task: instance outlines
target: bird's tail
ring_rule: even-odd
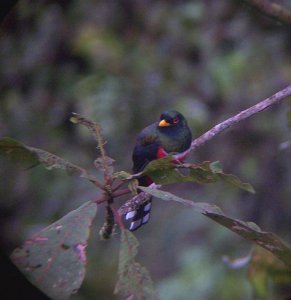
[[[152,198],[151,196],[148,200],[143,203],[136,209],[128,212],[125,217],[126,220],[131,220],[130,226],[129,229],[130,231],[134,231],[136,230],[148,222],[150,218],[150,214],[152,205]],[[144,176],[138,179],[140,184],[138,185],[143,186],[148,186],[153,182],[148,176]]]
[[[141,227],[141,226],[145,224],[149,221],[150,217],[150,213],[152,204],[152,197],[140,205],[136,210],[130,211],[126,214],[125,219],[127,220],[131,220],[130,226],[129,229],[130,231],[134,231]]]

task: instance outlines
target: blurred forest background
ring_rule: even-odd
[[[0,47],[0,136],[9,136],[32,146],[44,149],[93,171],[93,161],[98,154],[95,143],[86,130],[69,122],[70,112],[77,112],[99,122],[102,126],[108,154],[116,160],[115,170],[131,171],[131,153],[135,143],[135,137],[142,128],[156,120],[162,111],[171,108],[181,111],[187,118],[196,137],[216,124],[269,96],[291,83],[291,27],[263,15],[243,1],[218,0],[196,1],[153,1],[145,0],[95,1],[91,0],[41,1],[19,0],[1,24]],[[219,183],[205,186],[194,184],[179,184],[166,187],[169,191],[195,201],[205,201],[217,204],[230,216],[257,223],[264,231],[271,231],[291,242],[291,183],[290,117],[288,122],[288,101],[285,102],[236,125],[197,150],[188,160],[194,162],[221,160],[225,172],[236,174],[244,181],[251,183],[257,191],[255,195]],[[190,299],[252,299],[252,289],[247,277],[247,267],[234,270],[227,267],[222,260],[223,255],[233,258],[247,255],[253,245],[206,218],[178,204],[155,200],[150,223],[135,233],[140,245],[138,259],[150,271],[161,300]],[[8,254],[33,234],[82,204],[99,196],[93,185],[76,177],[68,177],[61,171],[49,172],[40,166],[29,170],[0,159],[1,248]],[[98,232],[104,221],[104,208],[100,207],[93,228],[88,247],[87,275],[81,289],[72,299],[79,300],[102,299],[119,299],[113,292],[116,280],[119,246],[119,231],[108,241],[101,241]],[[291,10],[290,1],[276,1]],[[116,202],[118,207],[126,197]]]

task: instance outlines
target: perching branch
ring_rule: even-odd
[[[244,0],[247,2],[251,5],[257,8],[259,11],[268,16],[274,18],[279,21],[284,23],[289,24],[291,23],[291,12],[287,9],[276,3],[271,2],[267,0]]]
[[[242,111],[236,115],[218,124],[202,135],[196,139],[192,141],[191,147],[190,151],[196,150],[196,149],[204,144],[226,129],[252,116],[253,115],[263,111],[269,107],[280,102],[291,95],[291,85],[280,91],[268,98],[251,107],[247,109]]]
[[[184,156],[189,155],[191,151],[195,150],[199,147],[203,145],[207,142],[226,129],[252,116],[253,115],[263,111],[273,105],[279,103],[291,95],[291,85],[275,94],[251,107],[242,111],[236,115],[216,125],[208,131],[199,137],[192,141],[190,149],[181,154],[173,155],[173,158],[179,160],[179,155]],[[147,195],[141,194],[137,195],[140,197],[135,196],[131,199],[127,201],[125,205],[120,208],[119,212],[127,212],[128,208],[134,207],[141,204],[144,200]],[[143,172],[139,172],[141,173],[134,174],[127,177],[126,180],[130,180],[138,178],[143,175]]]

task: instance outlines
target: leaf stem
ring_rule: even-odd
[[[124,183],[124,181],[119,182],[115,187],[112,187],[112,191],[114,192],[120,188]]]
[[[114,198],[124,195],[131,193],[131,191],[127,188],[123,188],[125,189],[120,189],[115,191],[113,194],[113,196]]]
[[[111,210],[113,211],[115,219],[117,222],[121,230],[125,230],[125,226],[121,217],[119,213],[116,209],[113,204],[110,204]]]

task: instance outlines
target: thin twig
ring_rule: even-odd
[[[96,168],[102,167],[104,174],[104,178],[107,184],[111,185],[112,181],[112,179],[110,175],[110,165],[112,164],[113,160],[108,157],[107,158],[106,152],[104,147],[105,143],[103,137],[101,133],[101,128],[99,124],[76,113],[72,113],[73,116],[70,118],[71,122],[78,124],[80,124],[88,128],[97,142],[97,147],[100,151],[100,153],[101,157],[95,160],[95,164]]]
[[[112,179],[110,175],[110,164],[114,161],[108,157],[107,158],[106,152],[104,147],[105,143],[103,137],[101,133],[101,129],[99,125],[96,125],[95,128],[95,134],[97,138],[98,144],[98,149],[100,150],[101,158],[102,159],[98,159],[95,161],[95,165],[97,162],[97,166],[100,162],[104,171],[104,178],[107,183],[111,185],[112,181]]]
[[[108,196],[107,194],[103,194],[97,198],[91,201],[94,202],[97,204],[100,204],[108,201]]]
[[[275,104],[279,103],[286,98],[291,95],[291,85],[280,91],[268,98],[247,109],[242,111],[236,115],[218,124],[202,135],[196,139],[192,141],[190,151],[196,150],[196,149],[204,144],[226,129],[250,117],[255,114],[260,112]]]
[[[127,188],[123,189],[122,189],[115,191],[112,195],[112,196],[114,199],[123,195],[129,194],[132,192]],[[108,201],[109,199],[109,195],[106,193],[103,194],[97,198],[93,200],[91,200],[97,204],[101,204]]]
[[[289,24],[291,23],[291,11],[276,3],[266,0],[244,0],[247,2],[251,5],[255,7],[261,12],[264,14],[277,20],[284,23]]]
[[[90,180],[91,182],[99,188],[103,190],[104,190],[104,184],[103,184],[99,181],[96,179],[92,180]]]
[[[125,228],[125,226],[121,217],[121,216],[114,206],[115,205],[111,204],[111,208],[113,212],[118,225],[119,225],[120,229],[124,230]]]

